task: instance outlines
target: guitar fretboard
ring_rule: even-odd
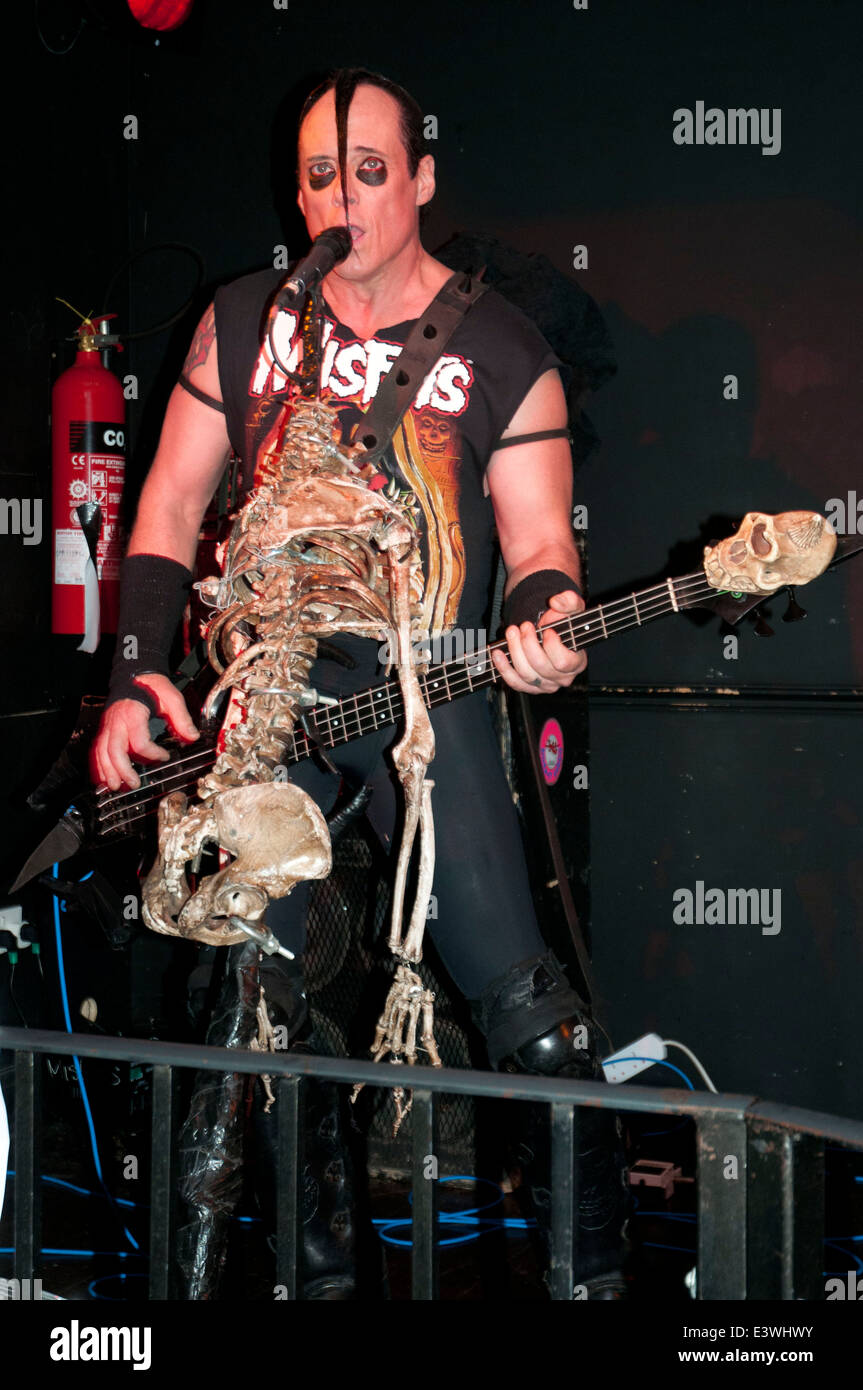
[[[397,676],[392,676],[381,684],[344,697],[334,704],[319,704],[306,711],[285,743],[282,756],[286,767],[310,757],[316,744],[328,750],[398,721],[403,716],[403,697]],[[545,626],[539,634],[556,631],[567,648],[577,650],[663,616],[693,606],[717,592],[707,582],[702,571],[654,586]],[[105,840],[133,832],[156,810],[162,797],[177,790],[190,794],[200,777],[212,767],[217,755],[214,745],[194,745],[172,761],[141,772],[141,788],[122,792],[103,791],[94,797],[96,839]],[[484,688],[501,679],[490,653],[507,648],[503,639],[477,651],[464,653],[417,676],[426,706],[432,708]]]

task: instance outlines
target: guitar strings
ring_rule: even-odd
[[[650,597],[652,590],[642,592],[640,603],[636,595],[565,618],[549,626],[565,635],[584,637],[575,650],[673,609],[667,584],[655,587],[656,597]],[[99,819],[102,824],[123,815],[122,802],[131,800],[141,814],[117,823],[125,827],[149,813],[143,807],[161,798],[170,782],[180,779],[189,784],[194,771],[211,766],[215,759],[213,749],[207,749],[175,761],[161,774],[158,768],[147,774],[153,781],[146,789],[146,799],[142,802],[135,791],[108,794],[99,804]],[[488,676],[479,682],[484,685],[497,680],[499,674],[487,658],[487,651],[506,647],[504,640],[473,654],[474,674],[472,680],[468,664],[460,661],[450,677],[443,665],[437,677],[431,672],[419,678],[426,688],[426,699],[431,707],[474,689],[479,676],[484,677],[487,664]],[[334,747],[337,742],[346,742],[360,733],[384,686],[344,697],[340,707],[345,716],[334,729],[329,707],[321,711],[323,720],[315,719],[317,730],[329,736]],[[706,594],[714,591],[698,575],[675,581],[675,598],[692,599],[693,582]],[[394,687],[395,700],[389,693],[387,699],[392,723],[402,713],[401,691]],[[634,610],[637,616],[621,622],[617,609]],[[299,761],[312,750],[305,748],[298,754],[295,746],[290,760]],[[353,699],[355,714],[348,716],[343,706]],[[601,631],[589,632],[596,615],[600,620]],[[380,721],[374,716],[370,729],[379,727]]]
[[[695,598],[717,593],[699,573],[659,584],[641,592],[563,618],[543,629],[556,631],[563,638],[571,638],[576,651],[616,633],[644,623],[682,606],[691,606]],[[186,784],[215,761],[216,753],[211,747],[175,760],[162,772],[158,767],[148,771],[144,798],[139,797],[142,789],[97,794],[96,799],[100,829],[126,828],[149,815],[148,805],[163,798],[170,783],[179,780]],[[430,708],[499,679],[499,672],[490,660],[490,652],[507,648],[504,638],[454,663],[444,663],[419,678]],[[383,691],[388,691],[388,684],[342,697],[340,728],[335,730],[330,707],[311,711],[316,733],[324,733],[334,746],[380,726],[377,713]],[[401,691],[395,683],[392,693],[386,693],[387,723],[394,722],[402,712]],[[291,762],[300,761],[313,750],[308,746],[297,754],[296,743],[301,736],[306,746],[310,742],[301,731],[292,735],[293,750],[285,749]],[[130,801],[139,814],[127,816],[123,803]],[[356,709],[349,716],[344,705],[352,701]],[[456,664],[456,669],[450,674],[446,667]]]
[[[667,583],[620,600],[566,617],[548,626],[566,636],[583,636],[576,650],[674,609]],[[146,788],[146,801],[137,800],[140,790],[109,794],[98,804],[100,825],[123,814],[122,802],[132,800],[131,809],[139,809],[161,798],[168,783],[181,778],[190,783],[194,771],[211,766],[215,760],[214,750],[206,749],[174,762],[161,774],[158,768],[147,774],[153,783]],[[435,677],[433,671],[420,678],[430,707],[475,689],[478,682],[483,685],[497,680],[499,674],[487,657],[488,651],[505,648],[505,641],[499,641],[471,656],[476,671],[472,680],[466,662],[461,661],[450,677],[440,666],[441,675]],[[329,708],[314,712],[316,731],[331,737],[331,746],[347,741],[364,731],[363,726],[385,687],[378,686],[343,698],[340,708],[345,715],[338,730],[334,729]],[[716,591],[698,574],[674,581],[675,599],[692,600],[697,590],[706,595]],[[386,722],[394,722],[402,712],[400,689],[396,685],[386,701],[390,714]],[[117,822],[124,827],[150,813],[144,809],[141,814]],[[297,755],[295,748],[290,761],[299,761],[312,750],[305,749]],[[621,621],[620,609],[634,611],[637,616]],[[351,700],[356,711],[349,717],[343,707]],[[367,731],[379,727],[380,722],[375,715]],[[591,633],[590,629],[598,619],[601,630]]]
[[[183,760],[182,766],[158,775],[146,788],[143,798],[140,793],[130,792],[116,797],[107,805],[99,808],[98,820],[101,834],[132,828],[136,822],[146,819],[171,790],[190,790],[200,775],[213,767],[216,755],[212,749]],[[339,722],[339,726],[318,729],[331,749],[381,725],[377,719],[371,727],[367,722],[370,712],[361,708],[361,697],[357,697],[357,714]],[[431,708],[477,689],[479,683],[475,680],[462,688],[458,682],[450,681],[448,690],[435,683],[427,693],[426,702]],[[389,710],[385,723],[395,723],[401,716],[404,708],[399,694],[388,703]],[[286,757],[286,762],[296,763],[309,754],[305,752],[298,757],[294,755]],[[499,673],[491,669],[487,680],[496,681]],[[488,683],[480,677],[480,684]]]
[[[546,626],[563,636],[580,637],[574,649],[579,650],[623,630],[650,620],[674,609],[665,585],[661,600],[653,599],[633,604],[632,597],[610,606],[599,617],[599,608],[586,611]],[[420,677],[428,704],[433,707],[447,700],[472,691],[478,683],[484,685],[499,678],[499,674],[488,658],[489,651],[505,649],[507,643],[503,640],[459,660],[451,675],[446,664]],[[374,707],[373,697],[381,688],[376,688],[345,697],[339,707],[344,716],[339,730],[335,730],[332,711],[325,708],[315,715],[316,731],[323,731],[338,743],[349,741],[364,725],[359,710],[359,701],[364,700],[366,716]],[[612,611],[613,607],[636,608],[638,616],[621,621]],[[402,713],[400,689],[396,686],[393,697],[387,696],[387,702],[393,705],[394,717]],[[343,707],[353,699],[358,709],[350,717]],[[705,593],[713,592],[710,586],[704,586]]]

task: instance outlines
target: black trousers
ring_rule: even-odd
[[[496,997],[505,977],[523,962],[533,962],[521,981],[523,990],[548,948],[540,933],[529,885],[520,829],[493,728],[489,703],[481,691],[430,711],[437,749],[430,767],[436,848],[433,887],[437,911],[426,927],[453,981],[468,1000],[480,1004],[473,1017],[488,1039],[481,996]],[[590,1111],[582,1115],[579,1210],[576,1216],[580,1280],[602,1275],[620,1268],[627,1199],[623,1152],[614,1117],[608,1112]],[[401,734],[391,726],[329,752],[333,762],[353,783],[364,781],[373,791],[367,814],[383,846],[396,848],[403,795],[386,752]],[[578,998],[566,984],[528,1001],[514,1011],[509,1027],[515,1048],[580,1013]],[[312,669],[311,682],[323,693],[348,694],[370,686],[378,679],[376,643],[338,636],[336,642],[357,657],[357,669],[347,673],[330,661],[318,661]],[[551,1171],[545,1107],[541,1107],[524,1153],[541,1229],[548,1233]],[[270,904],[266,920],[276,935],[299,958],[304,952],[310,884],[299,884],[288,898]],[[341,779],[309,759],[292,772],[292,780],[309,793],[326,814],[333,806]],[[597,1075],[596,1059],[578,1075]]]
[[[469,1000],[478,998],[487,985],[521,961],[543,954],[547,948],[540,933],[529,886],[519,825],[492,725],[488,698],[480,691],[430,711],[437,749],[428,774],[435,784],[432,794],[436,850],[433,889],[437,913],[426,927],[455,984]],[[332,761],[348,779],[369,784],[373,792],[367,815],[384,848],[397,850],[403,795],[386,751],[401,736],[398,728],[391,725],[328,752]],[[340,634],[333,641],[356,661],[356,669],[347,671],[332,660],[319,659],[312,668],[311,682],[322,694],[351,694],[383,679],[377,662],[377,642]],[[288,897],[272,903],[265,919],[281,943],[301,958],[305,947],[306,920],[311,884],[299,884]],[[291,780],[311,795],[325,815],[336,802],[340,779],[310,759],[290,770]]]

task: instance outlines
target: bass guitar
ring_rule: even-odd
[[[793,590],[863,548],[863,537],[837,538],[826,519],[813,512],[788,512],[774,517],[750,512],[734,536],[706,549],[701,570],[663,581],[606,603],[601,603],[549,625],[570,650],[579,650],[667,616],[694,608],[709,608],[733,626],[783,587]],[[134,790],[83,792],[67,809],[56,827],[28,860],[13,885],[13,891],[52,864],[84,847],[94,848],[144,831],[164,796],[174,791],[192,793],[197,781],[215,762],[217,733],[212,732],[193,745],[175,746],[170,761],[138,769],[142,785]],[[361,691],[307,710],[284,747],[282,761],[287,768],[312,755],[316,748],[331,749],[400,720],[403,700],[396,676]],[[426,705],[431,708],[489,686],[501,679],[490,653],[507,645],[502,639],[470,654],[430,666],[419,678]]]

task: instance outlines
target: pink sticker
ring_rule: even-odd
[[[562,772],[564,743],[562,731],[558,721],[554,719],[548,719],[544,724],[540,735],[539,744],[540,759],[544,778],[548,785],[554,785]]]

